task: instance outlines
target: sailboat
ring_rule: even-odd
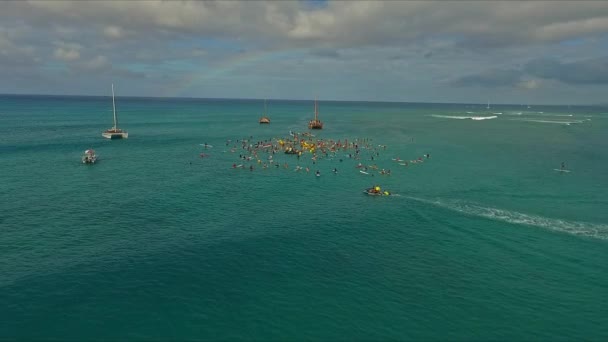
[[[490,103],[488,99],[487,107],[486,107],[489,111],[490,107]]]
[[[314,119],[309,121],[308,128],[311,129],[322,129],[323,127],[323,123],[319,120],[318,119],[318,108],[317,101],[315,98],[314,107],[315,115]]]
[[[114,139],[124,139],[128,138],[128,132],[118,128],[117,125],[117,118],[115,102],[114,96],[114,92],[113,83],[112,86],[112,96],[113,112],[113,116],[114,124],[112,128],[107,130],[102,133],[103,138]]]
[[[267,111],[266,100],[264,100],[264,115],[259,119],[259,123],[262,124],[268,124],[270,123],[270,119],[267,116]]]

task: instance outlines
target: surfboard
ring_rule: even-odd
[[[206,148],[211,148],[214,146],[207,144],[208,145],[202,144],[198,144],[201,146],[208,147]]]
[[[554,169],[554,171],[562,172],[566,173],[570,173],[571,172],[570,170],[562,169]]]
[[[359,172],[363,174],[367,174],[366,175],[370,173],[360,170]]]

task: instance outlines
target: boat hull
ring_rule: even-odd
[[[101,135],[105,138],[113,140],[118,139],[126,139],[128,138],[128,134],[127,132],[117,133],[113,133],[105,132]]]
[[[375,192],[369,189],[367,189],[362,192],[370,196],[390,196],[390,193],[387,191],[383,191]]]
[[[323,127],[323,123],[321,121],[315,120],[311,120],[308,125],[308,128],[311,129],[322,129]]]
[[[95,156],[91,157],[83,157],[82,159],[82,163],[85,164],[95,164],[97,159],[97,157]]]

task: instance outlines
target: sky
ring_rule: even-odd
[[[458,103],[553,104],[608,104],[608,1],[334,1],[314,0],[286,1],[45,1],[0,1],[0,94],[108,95],[112,82],[119,96],[299,99]]]

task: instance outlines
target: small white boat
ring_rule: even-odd
[[[93,149],[89,149],[85,151],[83,156],[82,157],[82,163],[87,164],[93,164],[96,162],[97,158],[97,157],[94,150]]]

